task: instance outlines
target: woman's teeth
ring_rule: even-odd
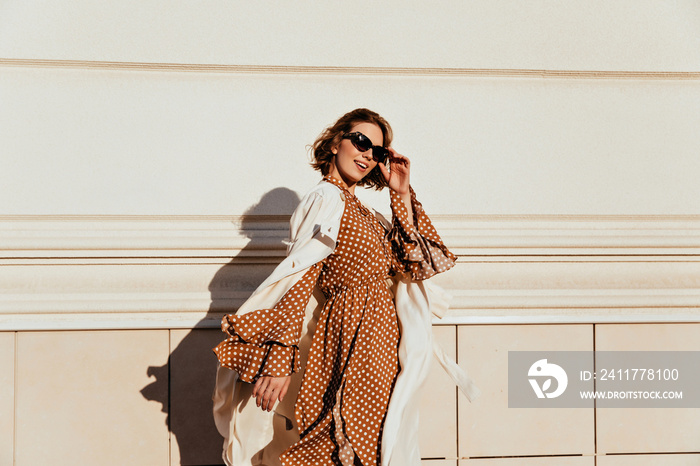
[[[363,169],[366,169],[367,167],[368,166],[360,162],[357,162],[355,163]]]

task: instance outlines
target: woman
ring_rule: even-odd
[[[343,116],[320,136],[313,145],[314,167],[324,174],[323,182],[306,195],[292,217],[289,255],[235,315],[225,316],[221,328],[229,337],[214,349],[220,362],[215,405],[217,425],[226,439],[224,457],[228,464],[278,464],[278,454],[282,465],[352,465],[405,464],[420,460],[415,445],[400,445],[415,438],[415,426],[404,427],[407,410],[416,410],[412,394],[425,376],[425,354],[430,354],[428,299],[424,288],[416,289],[410,285],[453,267],[456,257],[444,246],[409,185],[410,161],[391,148],[392,130],[382,117],[368,109],[356,109]],[[385,225],[354,196],[356,186],[390,187],[393,224]],[[403,291],[391,290],[387,280],[391,275],[404,281]],[[259,415],[242,414],[252,406],[249,396],[254,399]],[[307,355],[304,347],[302,334],[313,335]],[[319,314],[313,298],[315,287],[321,290]],[[303,375],[292,384],[292,373]],[[274,414],[262,419],[279,402]],[[291,382],[296,396],[289,393]],[[411,359],[417,360],[417,371]]]

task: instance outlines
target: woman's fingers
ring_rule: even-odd
[[[398,153],[392,148],[388,148],[390,152],[389,160],[391,172],[392,174],[396,174],[402,177],[406,176],[410,171],[410,160],[405,156]]]
[[[256,382],[253,389],[252,395],[256,400],[256,405],[260,408],[263,400],[263,396],[266,391],[269,384],[270,378],[268,377],[260,377]]]
[[[260,377],[256,382],[254,386],[252,396],[256,398],[256,405],[266,411],[271,411],[277,401],[281,401],[286,393],[290,384],[291,376],[285,377]]]
[[[390,178],[390,174],[387,168],[384,163],[379,163],[378,165],[381,172],[387,182],[388,182]]]
[[[256,406],[268,411],[271,409],[271,401],[274,395],[273,381],[276,379],[270,377],[260,377],[256,382],[253,391],[253,395],[256,399]]]
[[[410,161],[405,157],[401,156],[401,158],[397,157],[391,160],[391,165],[392,171],[401,172],[406,172],[410,170]]]
[[[260,406],[263,410],[267,411],[271,410],[275,400],[274,399],[275,393],[272,387],[268,386],[268,387],[262,396],[262,401]]]
[[[397,151],[390,147],[388,149],[390,153],[390,162],[393,163],[410,164],[410,160],[405,156],[396,152]]]
[[[406,193],[409,191],[410,167],[410,160],[406,157],[396,152],[393,148],[389,147],[388,149],[390,153],[389,159],[391,172],[388,177],[385,173],[385,177],[391,189],[400,194]],[[384,174],[384,170],[381,171]]]
[[[260,377],[255,383],[252,391],[252,395],[253,397],[257,397],[258,392],[262,389],[264,384],[266,386],[268,382],[268,378],[266,377]]]
[[[406,164],[408,160],[406,157],[399,154],[395,154],[389,157],[392,164],[394,163],[401,164]]]

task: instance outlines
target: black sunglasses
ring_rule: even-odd
[[[343,133],[342,139],[349,139],[355,148],[361,152],[365,152],[371,149],[373,159],[378,163],[384,163],[388,157],[390,153],[385,147],[373,145],[371,140],[366,136],[360,132]]]

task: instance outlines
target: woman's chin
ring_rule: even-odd
[[[358,171],[358,181],[360,181],[368,177],[372,171],[371,169],[367,169],[367,170],[363,172],[359,170]]]
[[[360,182],[366,175],[366,173],[361,173],[358,169],[357,173],[354,173],[349,176],[348,175],[348,180],[352,182],[354,184]]]

